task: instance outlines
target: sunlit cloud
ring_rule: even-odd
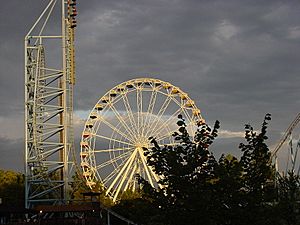
[[[243,138],[245,134],[244,132],[233,131],[225,130],[219,130],[219,138]]]

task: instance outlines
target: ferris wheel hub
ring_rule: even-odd
[[[136,149],[140,149],[142,150],[146,148],[147,149],[149,148],[150,144],[149,140],[146,138],[142,137],[142,138],[138,140],[138,141],[134,143],[134,145]]]

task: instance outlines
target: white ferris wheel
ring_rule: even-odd
[[[106,189],[106,194],[112,197],[113,201],[117,200],[123,192],[130,189],[135,190],[138,186],[135,175],[138,174],[145,179],[154,187],[158,186],[157,182],[159,178],[147,164],[146,159],[143,153],[143,149],[151,147],[149,137],[155,137],[160,146],[171,145],[176,145],[172,135],[178,128],[176,124],[179,113],[185,118],[188,131],[193,135],[197,128],[197,123],[204,121],[201,116],[200,111],[186,93],[169,83],[157,79],[145,78],[140,78],[127,81],[116,86],[110,90],[103,96],[99,100],[90,113],[86,121],[82,134],[80,158],[81,158],[81,167],[88,186],[92,187],[98,182],[102,183]]]

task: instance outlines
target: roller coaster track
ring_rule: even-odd
[[[289,126],[282,137],[279,142],[276,146],[272,152],[272,159],[274,156],[275,158],[277,153],[281,148],[282,146],[291,134],[294,128],[296,127],[300,120],[300,113],[298,113],[298,115],[296,117]]]

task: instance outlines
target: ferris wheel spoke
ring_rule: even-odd
[[[161,91],[158,92],[167,97],[173,98],[172,99],[174,103],[175,103],[180,107],[181,107],[184,105],[176,99],[173,95],[169,93],[165,93]]]
[[[117,189],[115,194],[116,194],[114,198],[114,202],[116,200],[117,196],[118,196],[120,191],[123,186],[126,179],[127,177],[128,179],[128,174],[131,167],[132,169],[132,165],[134,161],[135,155],[127,166],[126,170],[123,176],[122,177],[121,181],[120,181]]]
[[[125,147],[121,148],[114,148],[108,149],[96,150],[98,149],[94,150],[93,151],[93,152],[98,153],[110,152],[119,151],[123,151],[133,149],[129,147],[123,148]]]
[[[113,163],[117,162],[117,161],[129,156],[131,152],[128,151],[128,152],[123,153],[112,159],[109,159],[109,160],[102,163],[95,168],[98,170],[102,168],[112,164]]]
[[[101,118],[100,116],[101,120],[99,120],[108,126],[115,132],[116,132],[127,139],[129,141],[133,142],[133,139],[129,137],[125,134],[119,129],[114,126],[102,117]]]
[[[135,146],[134,145],[128,142],[126,142],[119,140],[108,137],[101,135],[93,133],[90,134],[93,136],[94,136],[105,139],[111,141],[120,143],[131,146]]]
[[[120,114],[115,108],[113,105],[109,105],[109,106],[112,110],[119,121],[125,129],[130,135],[134,137],[135,135],[134,131],[130,129]]]
[[[192,119],[188,112],[184,109],[183,112],[186,118],[186,120],[191,122],[194,121],[193,118]]]
[[[151,133],[155,134],[157,133],[164,128],[167,128],[170,122],[174,122],[172,120],[176,118],[177,118],[177,117],[183,109],[182,108],[178,108],[165,122],[163,122],[161,126],[155,130],[152,130]],[[176,129],[174,131],[178,129],[178,127],[176,127]]]
[[[171,95],[172,100],[180,107],[184,106],[183,105],[182,103],[178,101],[175,97]]]
[[[149,130],[146,134],[146,136],[148,136],[150,132],[151,133],[154,129],[155,130],[157,126],[161,120],[162,117],[165,112],[171,101],[171,99],[169,96],[164,102],[162,106],[157,115],[157,117],[155,121],[153,121],[153,123],[149,128]]]
[[[187,113],[187,110],[191,110],[191,111],[194,109],[183,109],[185,108],[184,105],[184,100],[180,100],[182,101],[180,103],[174,96],[170,95],[170,99],[171,97],[173,101],[174,102],[181,108],[182,108],[183,113],[187,120],[192,121],[197,121],[195,120],[200,119],[198,118],[193,113],[191,117],[189,113]],[[168,96],[168,94],[161,92],[159,92],[166,96]]]
[[[126,162],[116,177],[113,181],[108,188],[106,192],[106,194],[108,194],[117,182],[123,173],[127,168],[127,167],[132,161],[135,157],[136,153],[136,151],[133,151],[133,153],[128,158]],[[117,195],[114,196],[117,197]]]
[[[158,136],[156,139],[157,143],[159,141],[161,141],[167,138],[170,138],[174,133],[177,129],[174,129],[174,130],[167,133],[161,136]]]
[[[156,175],[152,169],[150,169],[150,171],[152,174],[159,187],[162,188],[162,185],[158,183],[160,179],[157,174]]]
[[[130,135],[135,136],[135,134],[133,130],[131,129],[130,128],[126,123],[123,118],[113,105],[108,106],[110,107],[117,118],[122,125],[125,129]]]
[[[184,103],[183,102],[179,102],[175,97],[171,96],[172,100],[180,107],[182,108],[183,113],[184,113],[187,120],[193,121],[193,116],[191,117],[186,111],[186,109],[184,109]]]
[[[160,180],[157,174],[155,174],[153,170],[149,167],[147,167],[150,172],[154,178],[157,183],[159,180]],[[141,156],[146,163],[147,161],[147,159],[146,158],[142,153]],[[154,188],[154,185],[153,186]]]
[[[125,160],[121,162],[105,179],[103,179],[103,182],[106,186],[106,183],[110,181],[120,170],[122,166],[123,166],[126,161]]]
[[[151,123],[151,117],[153,114],[154,107],[156,102],[157,94],[158,93],[155,89],[154,91],[152,91],[148,107],[146,114],[147,116],[145,119],[144,130],[143,128],[142,134],[143,136],[147,136],[145,135],[147,131],[147,129],[145,132],[145,130]]]
[[[153,188],[154,186],[153,181],[151,176],[149,172],[149,168],[150,169],[147,165],[146,161],[144,157],[143,152],[139,151],[141,160],[143,164],[145,172],[146,172],[149,182]]]
[[[133,114],[129,101],[127,95],[124,94],[122,97],[123,102],[130,121],[132,128],[133,126],[136,131],[137,129],[137,125],[135,120]],[[135,134],[137,133],[135,132],[134,132]]]
[[[136,96],[137,112],[137,128],[138,126],[137,132],[139,136],[141,131],[141,130],[143,122],[143,121],[142,117],[143,118],[142,114],[143,110],[143,102],[142,93],[140,88],[135,89],[137,90]]]
[[[135,164],[130,174],[129,179],[128,179],[125,187],[124,190],[125,192],[127,190],[131,181],[135,182],[133,179],[133,177],[137,168],[136,164]]]

